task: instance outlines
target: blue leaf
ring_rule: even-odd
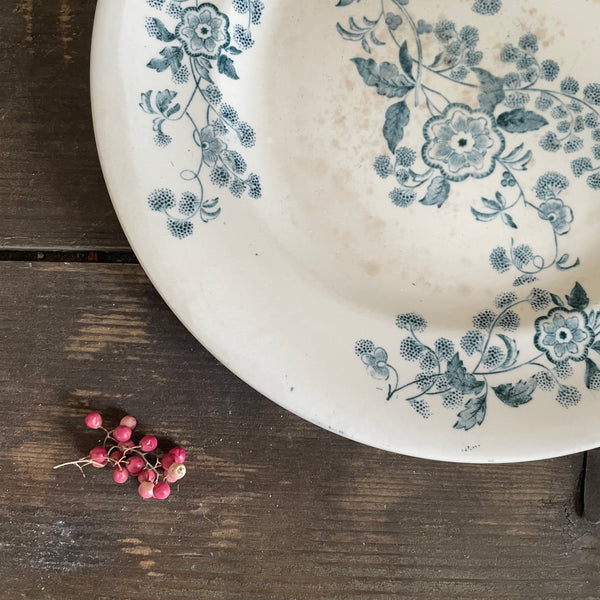
[[[233,60],[224,54],[221,54],[218,60],[218,69],[219,73],[224,74],[230,78],[236,80],[240,78],[237,73],[234,65]]]
[[[477,425],[481,425],[485,419],[487,408],[487,395],[483,395],[483,396],[470,399],[466,404],[464,409],[458,414],[458,420],[453,427],[456,429],[468,431]]]
[[[183,51],[181,47],[175,46],[164,47],[160,52],[161,59],[157,58],[151,59],[147,65],[147,67],[163,73],[169,67],[174,74],[180,69],[183,57]]]
[[[507,213],[503,213],[502,215],[502,219],[505,224],[510,227],[514,229],[518,229],[518,227],[515,222],[513,218],[508,214]]]
[[[510,133],[525,133],[538,130],[549,124],[543,116],[531,111],[527,111],[522,108],[519,108],[500,114],[497,119],[498,125],[506,131]]]
[[[155,70],[158,72],[162,72],[166,70],[169,66],[169,61],[164,59],[154,58],[147,63],[147,67]]]
[[[567,302],[573,309],[578,310],[585,310],[589,305],[589,298],[586,292],[578,281],[571,292],[567,297]]]
[[[368,86],[376,87],[378,94],[391,98],[395,97],[402,98],[408,94],[415,87],[406,76],[400,73],[397,66],[388,62],[384,62],[379,65],[372,59],[354,58],[350,60],[354,62],[360,75]]]
[[[200,79],[203,79],[210,83],[213,83],[212,79],[210,75],[209,69],[212,68],[210,62],[206,59],[202,57],[196,57],[194,60],[195,67],[197,72]]]
[[[155,104],[160,113],[166,116],[166,112],[167,112],[171,103],[175,98],[177,96],[177,92],[167,89],[160,91],[156,94]]]
[[[470,393],[479,394],[483,389],[486,384],[482,381],[477,380],[475,376],[467,372],[462,360],[461,361],[458,351],[453,358],[448,364],[447,368],[446,377],[449,385],[461,392],[466,394]]]
[[[170,42],[175,39],[175,35],[168,30],[165,26],[158,18],[153,18],[148,20],[155,26],[156,30],[152,35],[161,41],[166,42]]]
[[[358,41],[362,39],[364,34],[361,32],[352,32],[345,29],[337,22],[336,27],[337,31],[343,39],[350,41]]]
[[[498,104],[503,101],[505,97],[504,88],[504,79],[496,77],[487,71],[477,67],[472,67],[472,70],[479,80],[481,93],[478,97],[481,109],[492,113]]]
[[[434,206],[441,207],[448,198],[450,193],[450,184],[446,178],[442,176],[438,176],[433,178],[428,187],[425,197],[420,202],[420,203],[427,206]]]
[[[493,220],[498,216],[498,212],[491,213],[487,213],[481,212],[472,207],[471,206],[471,211],[477,220],[481,222],[489,222]]]
[[[156,113],[152,107],[151,98],[152,94],[152,90],[150,90],[141,94],[141,101],[139,105],[146,113],[151,114]]]
[[[509,368],[515,364],[520,352],[518,351],[517,346],[516,340],[512,339],[507,336],[503,334],[496,334],[503,342],[505,344],[507,352],[506,358],[502,364],[500,368]]]
[[[410,79],[414,81],[413,72],[413,61],[409,53],[407,43],[405,40],[399,50],[399,56],[400,64],[403,70]]]
[[[179,103],[176,103],[164,112],[164,115],[168,118],[170,117],[179,111],[181,107]]]
[[[535,378],[532,377],[525,381],[521,380],[516,384],[503,384],[493,388],[496,395],[502,402],[508,406],[516,408],[532,401],[533,399],[533,393],[537,386]]]
[[[497,191],[495,199],[490,199],[482,198],[482,202],[486,208],[496,211],[502,210],[506,206],[506,202],[502,194]]]
[[[585,379],[584,379],[586,387],[589,389],[596,389],[594,380],[597,379],[598,374],[600,374],[600,370],[594,361],[589,358],[586,358],[586,366]]]
[[[397,146],[404,136],[404,129],[408,124],[410,120],[410,110],[403,100],[387,108],[383,130],[383,134],[388,144],[388,148],[393,154]]]

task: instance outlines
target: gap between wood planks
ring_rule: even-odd
[[[110,250],[106,251],[96,250],[74,249],[7,249],[5,248],[0,250],[0,261],[44,262],[97,263],[139,264],[133,252],[129,250],[119,251]]]
[[[0,261],[45,262],[88,263],[138,264],[138,260],[132,251],[109,251],[74,249],[14,249],[0,249]],[[594,524],[600,524],[600,448],[583,454],[583,464],[579,488],[575,502],[576,513],[580,516]]]

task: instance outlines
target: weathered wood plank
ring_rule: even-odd
[[[127,244],[111,205],[103,181],[95,149],[90,112],[89,87],[89,50],[95,2],[66,0],[8,0],[0,3],[0,137],[0,248],[77,248],[97,250],[127,248]]]
[[[428,462],[380,452],[334,436],[288,414],[243,384],[197,344],[166,308],[136,265],[0,263],[0,337],[0,396],[4,410],[0,428],[0,574],[2,598],[63,599],[99,598],[289,599],[558,600],[597,600],[600,596],[600,531],[575,515],[574,508],[582,462],[580,456],[514,466],[466,466]],[[166,435],[188,447],[190,471],[166,503],[138,500],[134,485],[116,486],[107,472],[95,470],[83,480],[77,470],[52,471],[52,465],[85,453],[97,441],[94,432],[83,430],[82,417],[90,407],[116,415],[128,410],[138,417],[144,430]]]

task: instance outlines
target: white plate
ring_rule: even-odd
[[[597,254],[600,213],[600,92],[598,68],[600,2],[531,0],[276,0],[215,0],[214,4],[189,0],[99,0],[93,43],[92,89],[96,134],[105,176],[123,227],[146,272],[175,313],[199,340],[242,379],[279,404],[324,428],[373,446],[422,457],[469,462],[515,461],[551,457],[600,445],[600,285]]]

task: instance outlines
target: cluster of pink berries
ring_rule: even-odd
[[[145,434],[136,444],[132,439],[133,432],[138,422],[130,414],[122,418],[118,426],[110,431],[103,427],[101,414],[92,411],[85,418],[86,426],[92,429],[100,429],[106,433],[103,444],[92,448],[87,456],[77,461],[57,465],[55,468],[73,464],[81,468],[90,465],[100,468],[110,465],[113,469],[113,480],[121,485],[133,477],[137,477],[139,495],[143,498],[166,499],[172,490],[170,484],[179,481],[186,473],[185,461],[186,451],[181,447],[174,447],[160,459],[154,453],[158,445],[157,437]]]

